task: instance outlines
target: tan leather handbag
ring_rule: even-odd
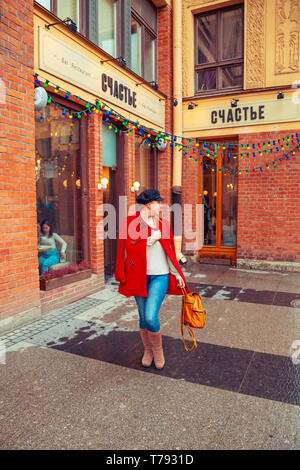
[[[206,312],[203,308],[201,298],[199,294],[195,292],[187,293],[186,289],[182,287],[183,293],[182,299],[181,316],[181,322],[180,320],[182,338],[186,351],[191,351],[197,348],[197,344],[194,331],[193,332],[192,328],[203,328],[205,324],[205,318]],[[191,339],[184,339],[184,325],[186,326],[189,332]],[[192,347],[188,348],[185,343],[186,340],[193,343]]]

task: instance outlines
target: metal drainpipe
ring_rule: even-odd
[[[178,100],[178,105],[173,107],[173,121],[174,135],[182,136],[182,0],[174,0],[173,3],[173,83],[174,97]],[[181,204],[182,200],[182,152],[179,152],[178,147],[173,147],[173,171],[172,194],[172,204],[176,203]],[[177,234],[174,228],[174,239],[177,259],[183,263],[185,263],[186,259],[181,251],[181,245],[182,241],[181,230]],[[181,142],[178,138],[177,143]]]

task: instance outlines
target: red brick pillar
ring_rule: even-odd
[[[125,196],[127,196],[127,208],[129,209],[134,209],[135,201],[135,192],[131,192],[131,188],[135,180],[135,133],[133,129],[132,132],[128,136],[124,136],[125,141],[124,142],[124,168],[125,190]],[[130,213],[134,212],[131,210]]]
[[[91,266],[93,272],[103,276],[104,270],[104,254],[103,231],[103,192],[97,187],[102,177],[103,166],[102,165],[102,142],[101,138],[102,130],[102,117],[101,113],[94,113],[89,116],[88,127],[88,151],[89,173],[89,224],[90,244]]]
[[[183,154],[182,175],[182,203],[183,223],[182,246],[182,252],[187,255],[192,256],[197,255],[198,251],[197,249],[193,250],[188,246],[192,239],[188,239],[190,232],[196,232],[197,229],[196,224],[196,207],[198,203],[199,183],[199,155],[197,162],[194,162],[194,158],[189,160],[189,153],[184,157],[184,150],[182,150]],[[187,205],[191,205],[193,209],[189,211]]]
[[[165,6],[158,9],[158,38],[157,42],[158,52],[158,60],[157,64],[158,68],[158,83],[159,89],[165,93],[170,98],[173,94],[173,67],[172,32],[172,11],[169,6]],[[169,144],[164,152],[159,152],[159,189],[166,204],[171,204],[172,169],[172,148]],[[169,99],[165,101],[165,132],[172,134],[173,130],[173,109],[172,100]]]
[[[36,192],[35,179],[35,139],[34,118],[33,49],[33,0],[23,0],[17,1],[9,0],[1,3],[0,12],[0,77],[5,86],[6,92],[6,104],[0,104],[0,264],[0,332],[12,327],[9,317],[14,316],[14,326],[24,323],[39,314],[40,308],[39,273],[38,268],[37,236]]]

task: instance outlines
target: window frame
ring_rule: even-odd
[[[88,148],[88,118],[84,119],[79,119],[80,155],[78,162],[80,166],[81,192],[81,217],[82,223],[80,229],[77,223],[74,226],[74,231],[76,231],[77,244],[80,237],[83,260],[91,263],[90,241],[89,228],[89,202],[90,198],[89,177]],[[52,91],[48,90],[48,94],[61,106],[76,112],[77,111],[83,111],[85,107],[68,100],[63,97],[56,94]]]
[[[132,6],[131,9],[131,16],[141,27],[141,65],[141,76],[145,81],[145,29],[152,38],[155,42],[154,61],[154,76],[153,81],[157,81],[157,39],[158,35],[156,31],[150,26]],[[138,75],[138,72],[133,71]]]
[[[194,15],[194,45],[195,43],[194,52],[194,84],[195,96],[218,95],[225,94],[232,91],[243,90],[244,70],[244,3],[239,4],[226,7],[208,11]],[[221,45],[222,41],[221,38],[221,16],[224,12],[237,9],[241,8],[243,16],[242,31],[242,57],[233,59],[221,59],[221,51],[222,53]],[[210,14],[216,14],[216,45],[217,61],[203,64],[198,64],[197,61],[198,46],[197,30],[198,18],[207,15]],[[242,66],[242,84],[237,86],[231,87],[221,88],[222,75],[221,70],[229,66],[235,66],[237,65]],[[198,72],[211,70],[212,69],[216,69],[216,89],[201,91],[198,88]]]

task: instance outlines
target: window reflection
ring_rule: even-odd
[[[213,155],[203,156],[203,181],[202,186],[203,190],[202,193],[203,213],[204,221],[203,219],[204,227],[204,245],[216,246],[216,210],[217,188],[216,172],[211,170],[212,165],[216,165],[216,162]]]
[[[131,69],[136,73],[140,75],[141,75],[141,27],[139,23],[132,18],[131,23]]]
[[[237,155],[236,141],[231,142],[226,142],[226,149],[222,150],[223,154],[222,163],[222,206],[221,239],[221,246],[236,246],[236,228],[237,206],[237,178],[232,173],[237,171]]]
[[[71,18],[77,25],[78,28],[80,23],[79,20],[79,2],[76,0],[57,0],[57,16],[62,19]]]
[[[98,45],[104,50],[111,55],[116,57],[116,0],[100,0],[98,6]]]
[[[37,205],[37,218],[38,224],[47,218],[53,226],[53,231],[59,234],[67,244],[66,258],[68,262],[79,262],[83,260],[82,245],[82,224],[81,191],[80,151],[79,128],[78,120],[73,121],[59,114],[51,104],[43,112],[35,111],[36,133],[36,183]]]

